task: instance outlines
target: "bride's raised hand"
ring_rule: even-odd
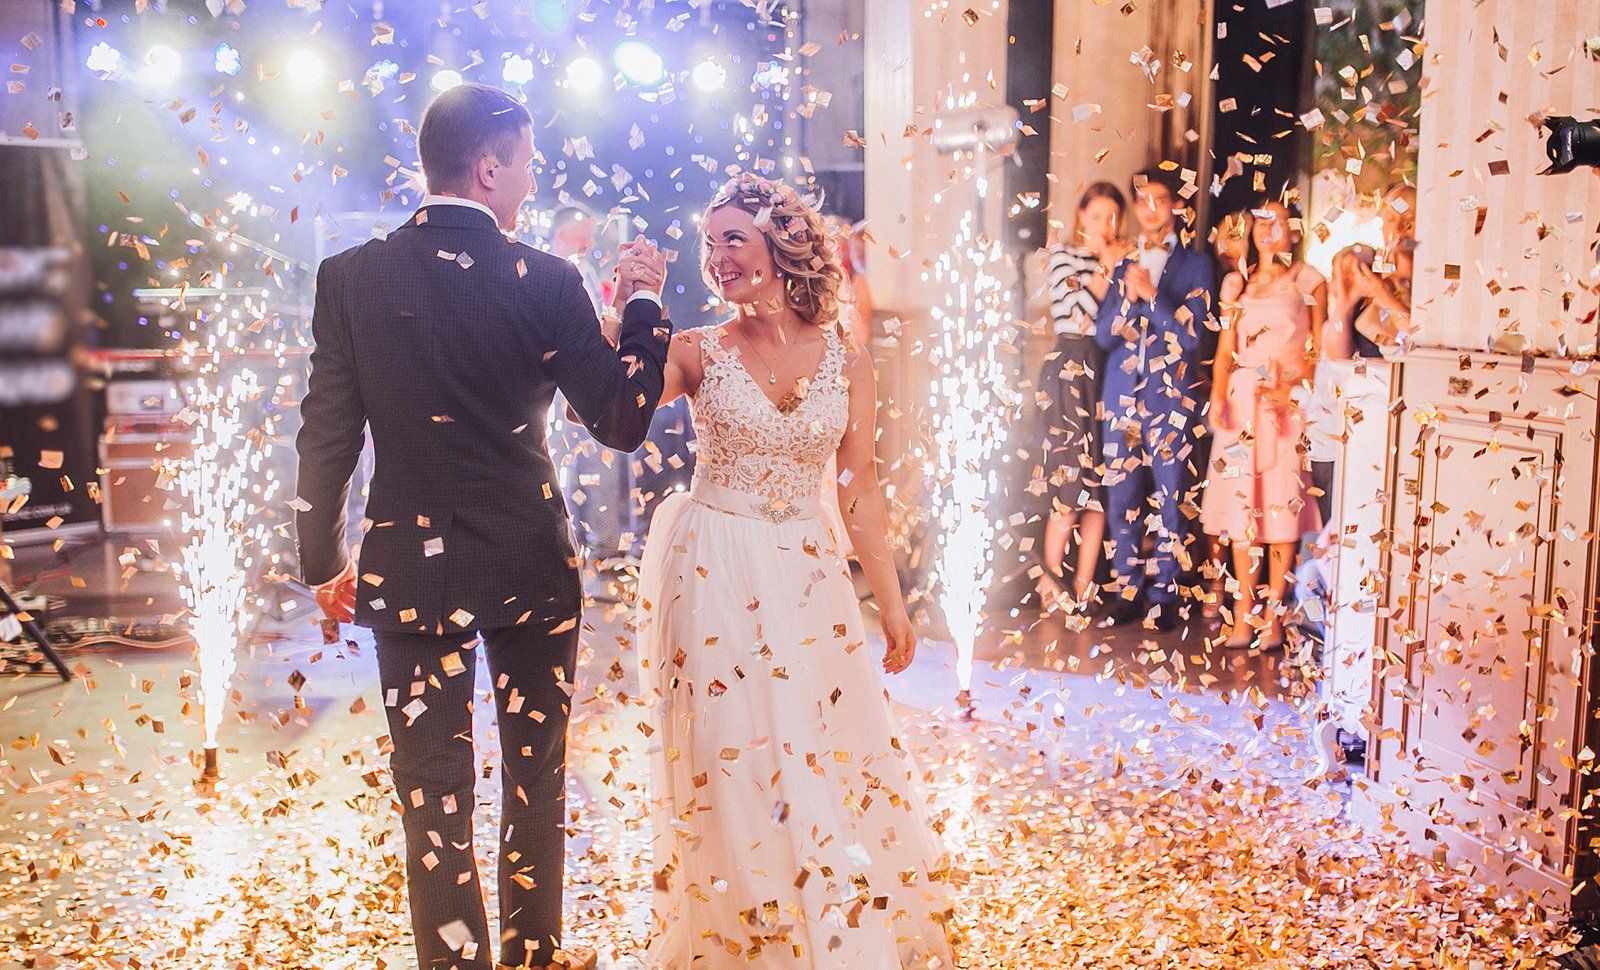
[[[916,644],[916,636],[906,611],[902,608],[883,615],[879,621],[886,640],[886,649],[883,664],[886,673],[897,674],[908,668],[915,656]]]

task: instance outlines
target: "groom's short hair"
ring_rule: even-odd
[[[525,107],[505,91],[484,84],[464,83],[439,94],[425,111],[418,134],[418,151],[429,192],[460,190],[470,179],[474,167],[483,155],[493,155],[503,163],[510,161],[524,128],[532,125],[531,116]]]

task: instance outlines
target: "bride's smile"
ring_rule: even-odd
[[[708,285],[719,299],[734,306],[755,304],[764,301],[780,300],[778,273],[752,215],[736,207],[724,206],[713,211],[705,222],[705,242],[702,266]]]

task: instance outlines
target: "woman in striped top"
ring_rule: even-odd
[[[1079,201],[1070,241],[1050,247],[1047,266],[1050,306],[1057,339],[1055,348],[1048,356],[1038,385],[1045,410],[1046,448],[1043,465],[1051,501],[1037,592],[1045,609],[1083,609],[1092,594],[1105,528],[1105,508],[1099,468],[1102,458],[1099,428],[1100,374],[1103,357],[1094,340],[1096,314],[1107,292],[1113,268],[1131,249],[1119,236],[1126,205],[1121,190],[1106,181],[1090,184]],[[1064,585],[1066,550],[1076,528],[1077,550],[1071,597],[1066,597]]]

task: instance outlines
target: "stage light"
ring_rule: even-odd
[[[451,69],[445,69],[436,73],[432,78],[430,84],[434,91],[442,93],[464,83],[464,79],[458,71]]]
[[[726,81],[727,73],[725,69],[714,61],[708,59],[696,65],[692,72],[692,80],[697,88],[705,92],[712,92],[722,89]]]
[[[645,42],[636,40],[627,40],[617,45],[613,52],[613,63],[626,79],[637,86],[652,87],[661,83],[666,74],[663,60],[659,52]]]
[[[214,58],[214,67],[217,72],[229,76],[235,76],[240,72],[242,65],[241,57],[239,51],[224,42],[216,48]]]
[[[596,59],[586,56],[581,56],[568,63],[566,71],[566,78],[571,87],[580,91],[591,91],[599,87],[604,79],[603,69]]]
[[[121,53],[106,43],[102,42],[94,45],[86,60],[86,66],[90,71],[98,73],[114,73],[119,70],[123,59]]]
[[[147,84],[154,86],[166,86],[175,81],[182,69],[182,57],[177,51],[167,45],[156,45],[150,49],[146,56],[144,64],[140,72],[140,79]]]
[[[517,54],[511,54],[506,57],[502,73],[503,79],[510,84],[523,85],[531,81],[534,75],[534,64],[532,60]]]
[[[321,57],[313,51],[305,49],[299,49],[290,54],[285,63],[284,72],[291,84],[300,90],[308,90],[317,86],[324,78],[326,71],[325,65]]]

